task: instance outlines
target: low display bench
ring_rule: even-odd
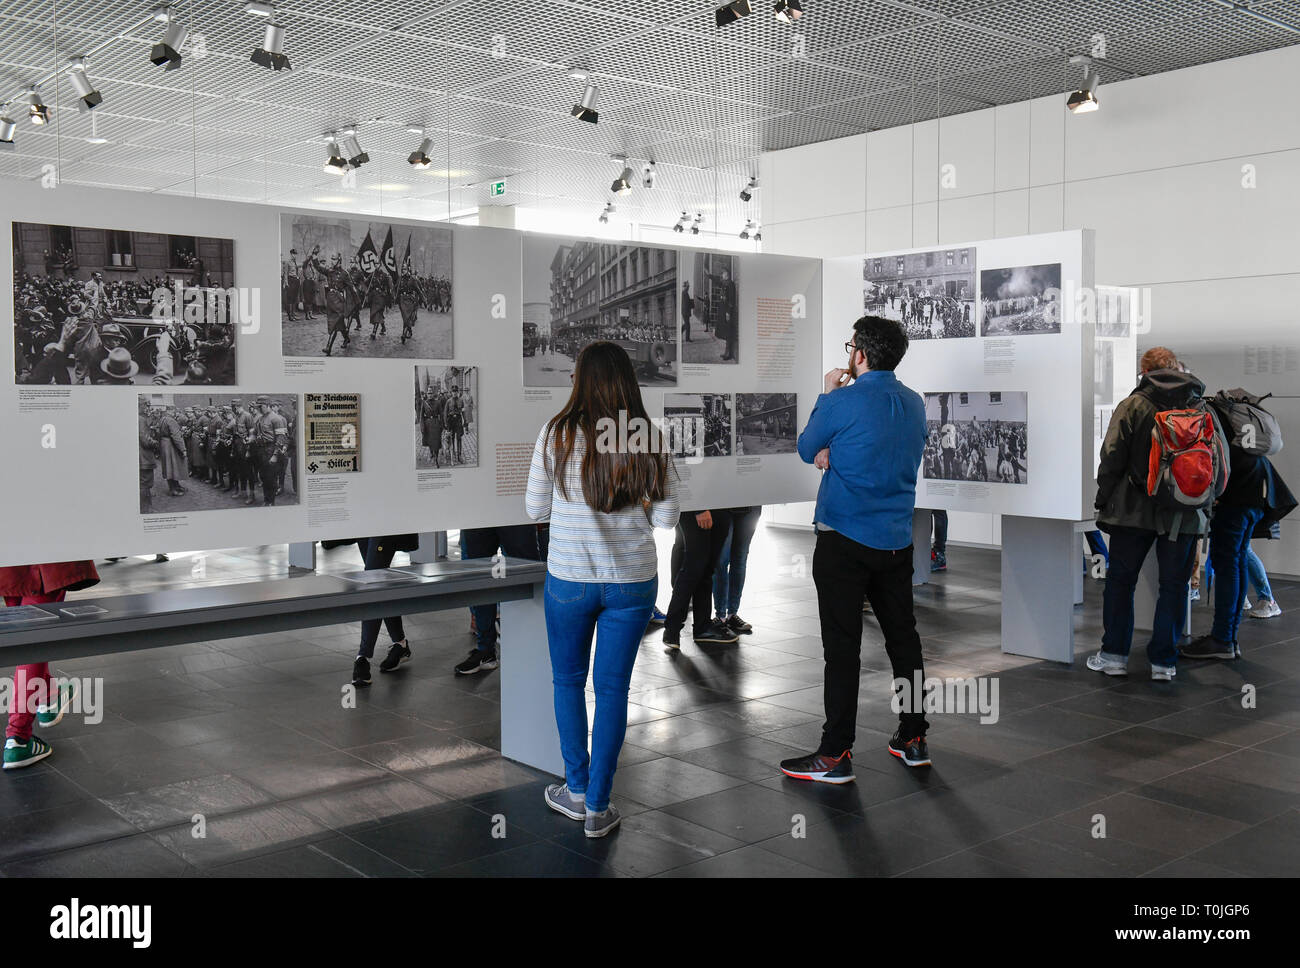
[[[55,618],[0,629],[0,664],[6,666],[157,648],[180,644],[335,625],[399,614],[407,615],[500,602],[502,615],[501,710],[502,752],[507,758],[562,776],[563,766],[555,721],[542,592],[545,563],[509,558],[441,562],[342,575],[314,575],[98,598],[78,598],[37,607]],[[102,613],[69,617],[61,609],[96,605]]]

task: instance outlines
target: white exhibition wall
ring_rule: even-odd
[[[1291,47],[1101,87],[1099,112],[1071,117],[1064,107],[1065,94],[768,154],[760,162],[764,250],[827,257],[1084,228],[1095,231],[1096,282],[1150,290],[1150,331],[1138,335],[1138,350],[1168,344],[1211,389],[1240,386],[1277,396],[1269,405],[1293,439],[1274,462],[1293,487],[1300,481],[1300,197],[1300,113],[1294,108],[1294,79],[1300,71],[1300,47]],[[1284,524],[1281,541],[1255,544],[1270,571],[1300,575],[1300,521]],[[1000,535],[996,516],[954,514],[951,538],[995,545]],[[809,508],[786,508],[780,518],[805,524],[812,516]],[[839,341],[829,339],[825,367],[841,365]],[[827,332],[847,329],[853,319],[839,319],[827,312]]]
[[[287,362],[281,351],[280,208],[68,186],[42,190],[36,183],[0,181],[0,208],[5,220],[0,264],[12,265],[10,220],[234,239],[235,286],[253,288],[260,310],[260,329],[238,336],[238,388],[212,387],[213,393],[263,394],[339,393],[361,393],[361,472],[308,481],[299,504],[272,508],[240,507],[143,517],[139,512],[137,397],[142,393],[171,392],[173,388],[100,386],[42,387],[40,399],[5,378],[0,485],[7,507],[0,565],[190,549],[209,549],[525,522],[518,461],[526,461],[541,425],[563,405],[568,389],[525,389],[522,366],[522,232],[462,226],[453,228],[455,356],[449,361],[310,356]],[[748,254],[736,256],[740,311],[740,363],[733,365],[680,364],[678,386],[643,390],[649,414],[662,415],[665,392],[730,394],[733,413],[736,392],[796,393],[801,427],[820,389],[821,260]],[[479,466],[417,471],[414,418],[415,363],[478,366]],[[683,505],[689,509],[807,500],[816,494],[817,472],[793,454],[708,457],[683,469],[689,482]],[[12,368],[14,328],[6,322],[0,342],[0,360]],[[0,319],[13,320],[13,286],[0,287]],[[695,250],[683,248],[677,261],[689,266]],[[317,318],[322,346],[327,325]],[[401,328],[392,309],[387,325]]]

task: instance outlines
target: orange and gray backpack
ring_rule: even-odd
[[[1226,488],[1229,470],[1229,463],[1222,436],[1216,430],[1214,413],[1200,398],[1184,409],[1157,411],[1153,428],[1146,492],[1159,506],[1177,512],[1169,538],[1177,539],[1185,512],[1192,512],[1202,524],[1207,512]]]

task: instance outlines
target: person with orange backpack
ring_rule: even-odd
[[[1103,637],[1100,651],[1087,659],[1088,669],[1112,676],[1126,675],[1134,628],[1134,593],[1142,565],[1154,545],[1159,570],[1159,590],[1148,653],[1153,681],[1170,681],[1176,676],[1177,646],[1186,616],[1189,580],[1194,566],[1196,539],[1208,531],[1208,512],[1228,483],[1227,443],[1219,420],[1204,399],[1204,383],[1183,369],[1170,349],[1156,346],[1141,356],[1139,385],[1115,409],[1102,446],[1095,503],[1098,528],[1110,535],[1110,556],[1103,601]]]

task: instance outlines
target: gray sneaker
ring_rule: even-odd
[[[1127,676],[1127,657],[1105,653],[1104,651],[1100,651],[1088,657],[1085,663],[1088,669],[1110,676]]]
[[[619,826],[621,822],[621,816],[616,807],[611,803],[605,811],[599,812],[587,811],[585,818],[585,834],[587,838],[600,838],[606,836]]]
[[[1155,681],[1172,681],[1178,672],[1175,666],[1166,666],[1151,664],[1151,679]]]
[[[574,794],[568,789],[567,784],[552,784],[546,787],[544,794],[545,801],[550,808],[573,820],[583,821],[588,816],[585,805],[585,795]]]

